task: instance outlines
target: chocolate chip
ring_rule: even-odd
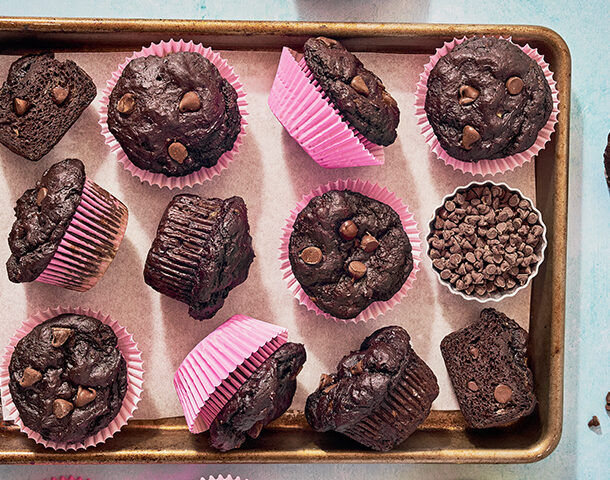
[[[360,242],[360,248],[366,252],[371,253],[377,249],[379,245],[379,243],[375,237],[369,234],[365,234],[362,238]]]
[[[332,376],[326,374],[322,374],[320,378],[318,389],[323,389],[327,387],[328,385],[332,384],[334,380]]]
[[[53,403],[53,412],[55,416],[59,419],[61,419],[65,417],[72,411],[74,407],[72,403],[66,400],[62,399],[55,399]]]
[[[26,388],[30,387],[42,379],[42,373],[30,367],[26,367],[23,372],[21,379],[20,378],[19,383],[22,387]]]
[[[467,125],[463,128],[462,139],[462,147],[467,150],[470,150],[475,143],[479,141],[481,137],[477,130],[473,126]]]
[[[258,438],[264,426],[263,422],[261,421],[256,423],[247,431],[247,432],[250,437],[254,439]]]
[[[14,98],[13,103],[14,110],[16,114],[16,115],[21,116],[25,114],[28,110],[30,108],[30,104],[29,101],[19,98]]]
[[[319,37],[317,37],[317,39],[323,42],[327,47],[331,47],[335,45],[337,45],[338,42],[336,40],[329,38],[321,36]]]
[[[322,252],[319,248],[314,246],[310,246],[305,248],[300,254],[300,258],[308,265],[315,265],[321,262],[323,256]]]
[[[179,112],[191,112],[198,111],[201,107],[201,102],[199,97],[197,93],[193,91],[188,91],[190,92],[186,92],[180,101],[179,106]]]
[[[449,200],[445,202],[445,207],[447,211],[451,212],[455,210],[456,206],[454,202],[450,200]]]
[[[588,423],[588,427],[592,428],[593,427],[597,427],[601,425],[597,416],[594,416],[590,419]]]
[[[480,389],[475,381],[469,381],[467,384],[468,389],[474,392],[478,391]]]
[[[397,103],[395,99],[388,93],[385,91],[383,91],[382,94],[382,99],[384,102],[385,103],[395,108],[397,107]]]
[[[504,384],[500,384],[494,388],[494,398],[500,403],[504,404],[511,400],[512,396],[512,389],[508,386]]]
[[[451,276],[451,271],[447,269],[441,271],[440,276],[443,280],[448,280]]]
[[[362,359],[356,363],[350,370],[350,373],[353,374],[358,374],[364,372],[364,370],[363,359]]]
[[[186,148],[182,143],[178,142],[172,142],[168,147],[168,153],[171,158],[181,165],[188,156],[188,152]]]
[[[52,335],[51,343],[53,347],[58,348],[64,344],[72,334],[73,330],[69,328],[56,327],[51,329]]]
[[[479,91],[475,88],[467,85],[464,85],[459,88],[459,105],[468,105],[472,103],[477,99],[479,95]]]
[[[348,266],[348,271],[352,277],[356,280],[360,279],[366,274],[367,268],[365,264],[359,261],[351,261]]]
[[[37,191],[36,204],[40,207],[42,203],[48,194],[48,189],[44,187],[42,187]]]
[[[342,223],[339,229],[339,233],[342,238],[347,241],[351,241],[357,236],[358,232],[358,228],[355,223],[351,220],[347,220]]]
[[[473,359],[477,359],[479,355],[479,349],[476,347],[470,347],[469,350],[469,352]]]
[[[519,197],[515,194],[514,194],[509,198],[508,202],[509,206],[514,207],[516,207],[519,203]]]
[[[68,96],[69,92],[69,89],[59,86],[57,86],[52,89],[51,94],[53,102],[57,105],[62,105],[65,101]]]
[[[78,388],[75,403],[76,407],[82,407],[92,402],[97,396],[97,392],[93,388],[83,387],[79,385]]]
[[[117,108],[118,112],[125,115],[129,115],[134,111],[135,107],[135,99],[134,95],[130,93],[126,93],[118,100],[116,109]]]
[[[506,82],[506,86],[508,91],[510,95],[515,95],[519,94],[522,90],[524,86],[524,82],[523,81],[520,77],[514,76],[509,78]]]
[[[357,75],[351,80],[350,84],[353,89],[357,92],[365,96],[369,96],[369,90],[366,84],[361,76]]]

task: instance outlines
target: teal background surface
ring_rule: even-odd
[[[608,456],[610,444],[610,418],[604,410],[604,398],[610,387],[610,346],[608,329],[610,316],[610,195],[604,179],[602,156],[610,126],[610,41],[610,8],[607,0],[539,0],[469,0],[465,2],[454,0],[273,0],[264,1],[190,0],[157,2],[149,0],[52,0],[0,0],[0,15],[43,16],[218,19],[340,21],[382,21],[436,23],[504,23],[544,25],[557,31],[566,41],[571,51],[573,64],[571,130],[567,293],[564,422],[562,439],[556,451],[546,459],[530,465],[258,465],[160,466],[156,465],[78,466],[0,466],[0,479],[38,479],[69,474],[97,479],[198,479],[202,476],[231,474],[252,480],[397,478],[408,479],[610,479]],[[586,424],[593,414],[599,417],[602,426],[597,433],[589,429]]]

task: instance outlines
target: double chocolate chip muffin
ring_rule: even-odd
[[[395,141],[397,134],[396,130],[399,122],[400,114],[396,101],[386,90],[381,80],[373,73],[364,67],[361,61],[338,41],[325,37],[309,38],[304,47],[304,57],[308,67],[321,87],[345,119],[366,138],[375,144],[387,146]]]
[[[15,209],[16,218],[9,235],[9,244],[11,255],[7,263],[8,279],[15,283],[34,281],[48,265],[56,251],[80,202],[86,177],[83,163],[77,159],[66,159],[51,166],[43,175],[34,188],[26,190],[18,200]]]
[[[465,328],[447,335],[441,342],[441,351],[461,410],[469,426],[473,428],[487,428],[505,425],[530,414],[536,405],[532,373],[527,366],[527,332],[513,320],[492,308],[482,310],[479,320]]]
[[[184,176],[198,170],[216,165],[221,155],[232,149],[241,128],[241,116],[237,102],[238,94],[230,83],[221,76],[216,66],[197,52],[177,52],[161,57],[153,55],[133,59],[124,69],[109,98],[108,113],[108,127],[132,163],[144,170],[169,176]]]
[[[96,88],[91,78],[75,63],[69,60],[62,62],[55,59],[53,53],[40,54],[23,56],[11,65],[7,78],[0,91],[0,142],[17,154],[32,161],[37,161],[51,150],[59,141],[96,96]]]
[[[299,213],[294,223],[289,245],[289,258],[293,273],[305,292],[320,309],[338,318],[346,319],[355,317],[375,301],[386,301],[399,291],[413,268],[412,248],[399,216],[390,206],[359,193],[347,190],[333,190],[311,199],[307,206]]]
[[[327,375],[323,374],[318,389],[307,398],[305,414],[309,424],[317,431],[337,431],[372,449],[383,451],[391,450],[410,436],[429,415],[432,403],[440,392],[435,375],[411,347],[409,334],[400,326],[390,326],[378,330],[364,340],[359,350],[346,355],[339,363],[335,374]]]
[[[189,315],[198,320],[211,318],[222,306],[230,290],[245,281],[254,256],[245,203],[239,196],[226,199],[205,199],[196,195],[182,194],[174,197],[167,207],[158,226],[157,233],[147,257],[144,270],[145,282],[159,292],[189,305]]]
[[[296,389],[296,378],[306,360],[306,354],[304,345],[290,342],[283,345],[268,358],[246,381],[222,409],[210,427],[210,442],[213,447],[222,451],[226,451],[240,447],[247,437],[256,439],[263,428],[272,421],[281,416],[291,405]]]
[[[552,96],[550,87],[540,66],[517,46],[506,40],[490,37],[468,39],[440,58],[430,73],[427,83],[425,109],[429,121],[443,149],[451,156],[465,162],[477,162],[484,159],[498,159],[525,151],[533,145],[539,132],[548,120],[552,110]]]
[[[47,441],[78,443],[105,428],[119,414],[128,386],[126,363],[117,346],[118,340],[111,327],[92,317],[74,314],[63,314],[39,324],[18,342],[12,355],[9,366],[10,381],[9,386],[12,399],[25,426],[38,433]]]

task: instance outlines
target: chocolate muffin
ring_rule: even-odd
[[[18,283],[34,281],[48,265],[56,251],[80,202],[85,182],[85,172],[83,163],[77,159],[66,159],[53,165],[46,171],[33,189],[26,190],[18,200],[15,209],[15,220],[8,238],[11,255],[7,263],[8,276],[11,282]]]
[[[513,320],[492,308],[488,308],[481,311],[480,319],[467,327],[446,336],[441,343],[441,351],[461,410],[469,426],[473,428],[487,428],[505,425],[530,414],[536,405],[532,373],[527,366],[527,332]]]
[[[439,59],[428,78],[425,110],[429,121],[443,149],[451,156],[465,162],[477,162],[483,159],[498,159],[525,151],[533,145],[539,132],[546,123],[552,110],[552,97],[550,87],[540,66],[517,46],[506,40],[491,37],[475,38],[464,41]]]
[[[318,389],[308,397],[305,410],[307,421],[317,431],[337,431],[374,450],[389,451],[401,443],[429,416],[432,403],[440,392],[435,375],[411,347],[409,334],[398,325],[379,329],[364,340],[359,350],[344,357],[338,364],[337,373],[329,375],[323,374]]]
[[[221,155],[232,149],[241,128],[241,116],[237,102],[238,94],[230,83],[221,76],[216,66],[197,52],[177,52],[161,57],[153,55],[133,59],[124,69],[109,98],[108,113],[108,127],[132,163],[144,170],[169,176],[184,176],[198,170],[216,165]]]
[[[304,45],[304,57],[308,67],[321,87],[345,119],[366,138],[375,144],[387,146],[395,141],[397,134],[396,130],[399,122],[400,114],[396,101],[386,90],[381,80],[373,73],[365,68],[360,60],[337,41],[326,37],[309,38]]]
[[[37,161],[51,150],[59,141],[96,96],[96,88],[91,78],[75,63],[69,60],[62,62],[55,59],[53,53],[22,56],[11,65],[6,81],[0,90],[0,142],[17,154],[32,161]]]
[[[304,345],[290,342],[283,345],[266,360],[238,390],[220,412],[210,427],[210,444],[215,448],[224,452],[241,446],[247,437],[254,438],[258,437],[263,427],[282,415],[291,405],[296,389],[296,378],[306,360],[306,354]]]
[[[48,320],[37,326],[17,343],[9,364],[10,381],[9,386],[12,399],[25,426],[40,434],[46,441],[77,443],[105,428],[119,413],[128,386],[126,363],[117,346],[118,340],[111,327],[92,317],[74,314],[64,314]]]
[[[341,319],[353,318],[375,301],[386,301],[399,291],[413,268],[412,248],[399,216],[392,208],[383,203],[359,193],[347,190],[341,191],[333,190],[311,199],[307,206],[299,213],[294,223],[289,245],[289,258],[293,273],[305,292],[321,310]]]
[[[245,281],[254,256],[245,203],[239,196],[226,199],[204,199],[196,195],[182,194],[174,197],[167,207],[158,226],[157,233],[147,257],[144,270],[145,282],[159,292],[189,305],[189,315],[198,320],[211,318],[222,306],[230,290]]]

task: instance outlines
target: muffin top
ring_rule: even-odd
[[[221,76],[216,66],[197,52],[177,52],[161,57],[153,55],[134,59],[125,67],[110,96],[108,110],[108,127],[132,162],[141,169],[170,176],[183,176],[198,170],[216,165],[222,154],[232,149],[241,128],[241,117],[237,102],[238,94],[228,81]]]
[[[428,119],[443,149],[454,158],[467,162],[476,162],[483,159],[494,159],[506,157],[526,150],[534,144],[540,130],[546,123],[552,110],[552,97],[549,85],[540,66],[517,46],[508,41],[492,37],[468,39],[440,58],[429,75],[425,107]]]
[[[347,50],[342,44],[335,40],[324,37],[309,38],[304,45],[304,55],[306,63],[317,81],[344,118],[366,138],[376,144],[386,146],[392,144],[396,138],[400,114],[396,101],[386,90],[380,79],[370,71],[366,69],[358,58]]]
[[[68,226],[79,204],[85,181],[85,171],[83,163],[77,159],[66,159],[51,166],[36,184],[35,188],[26,190],[18,200],[15,209],[15,220],[8,238],[11,255],[7,263],[7,270],[10,281],[17,283],[33,281],[42,273],[55,253]]]
[[[402,286],[407,279],[413,267],[412,248],[399,216],[390,206],[359,193],[347,190],[341,191],[334,190],[311,199],[307,206],[296,216],[289,244],[289,257],[293,273],[303,289],[320,309],[338,318],[353,318],[375,301],[389,300]]]
[[[126,363],[117,346],[117,338],[111,327],[92,317],[74,314],[62,314],[38,325],[18,342],[12,355],[9,367],[10,381],[9,386],[12,398],[25,426],[38,433],[45,439],[50,441],[76,443],[106,427],[117,416],[127,389],[127,370]]]

